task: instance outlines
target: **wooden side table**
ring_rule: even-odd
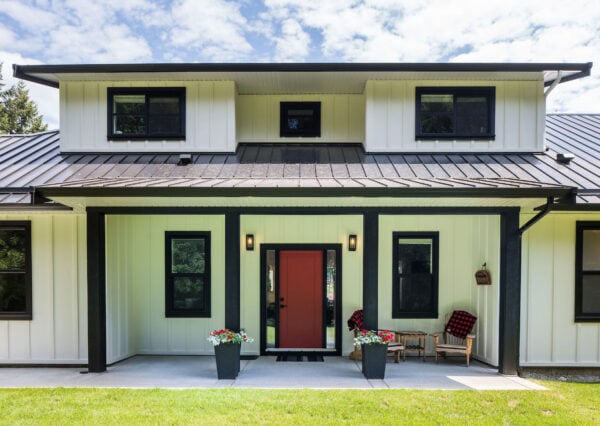
[[[404,346],[403,355],[403,360],[406,361],[406,352],[410,351],[414,352],[418,352],[418,356],[422,358],[424,363],[426,359],[427,333],[422,331],[395,331],[396,335],[398,336],[400,341]]]

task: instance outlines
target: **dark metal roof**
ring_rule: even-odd
[[[326,72],[333,73],[359,72],[372,73],[411,72],[541,72],[553,75],[545,80],[545,85],[550,85],[556,80],[558,71],[562,73],[561,82],[577,79],[590,75],[592,62],[586,63],[158,63],[136,64],[74,64],[52,65],[13,65],[13,73],[15,77],[58,88],[59,80],[59,75],[76,74],[118,74],[141,73],[276,73],[322,73]]]
[[[578,188],[577,203],[581,205],[600,205],[600,115],[584,115],[552,114],[547,116],[547,152],[541,153],[489,154],[468,153],[460,154],[375,154],[365,153],[360,145],[243,144],[232,154],[194,154],[192,164],[179,166],[179,154],[133,153],[59,153],[59,132],[47,132],[31,135],[0,135],[0,202],[4,205],[16,203],[30,203],[33,191],[36,187],[39,195],[121,195],[125,194],[155,195],[168,188],[170,195],[229,195],[242,194],[286,196],[290,194],[303,195],[312,192],[322,195],[485,196],[563,196],[572,188]],[[572,153],[576,157],[567,165],[556,161],[558,153]]]

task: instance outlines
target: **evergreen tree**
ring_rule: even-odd
[[[29,97],[29,92],[21,80],[17,85],[4,90],[3,89],[4,84],[0,85],[0,133],[16,134],[33,133],[47,130],[47,125],[43,123],[43,116],[39,115],[37,105]],[[2,64],[0,62],[0,80],[2,80],[1,69]]]

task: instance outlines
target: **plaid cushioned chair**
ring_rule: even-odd
[[[446,353],[460,353],[466,355],[466,365],[469,367],[472,343],[476,336],[470,333],[477,319],[477,317],[465,311],[454,311],[449,319],[443,332],[435,333],[432,334],[434,341],[434,348],[436,356],[436,363],[438,360],[438,354],[441,353],[444,357]],[[443,338],[443,343],[439,340],[441,335]]]

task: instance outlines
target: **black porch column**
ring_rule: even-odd
[[[88,321],[88,372],[106,372],[106,291],[105,268],[105,213],[87,211],[87,293]]]
[[[378,225],[379,215],[376,213],[369,212],[364,214],[363,233],[363,303],[364,327],[368,329],[378,329],[378,250],[379,238]]]
[[[521,237],[519,231],[519,209],[512,209],[501,214],[500,291],[499,338],[499,373],[515,376],[518,372],[519,364],[521,288]]]
[[[226,213],[225,216],[225,327],[237,331],[240,329],[240,213]]]

